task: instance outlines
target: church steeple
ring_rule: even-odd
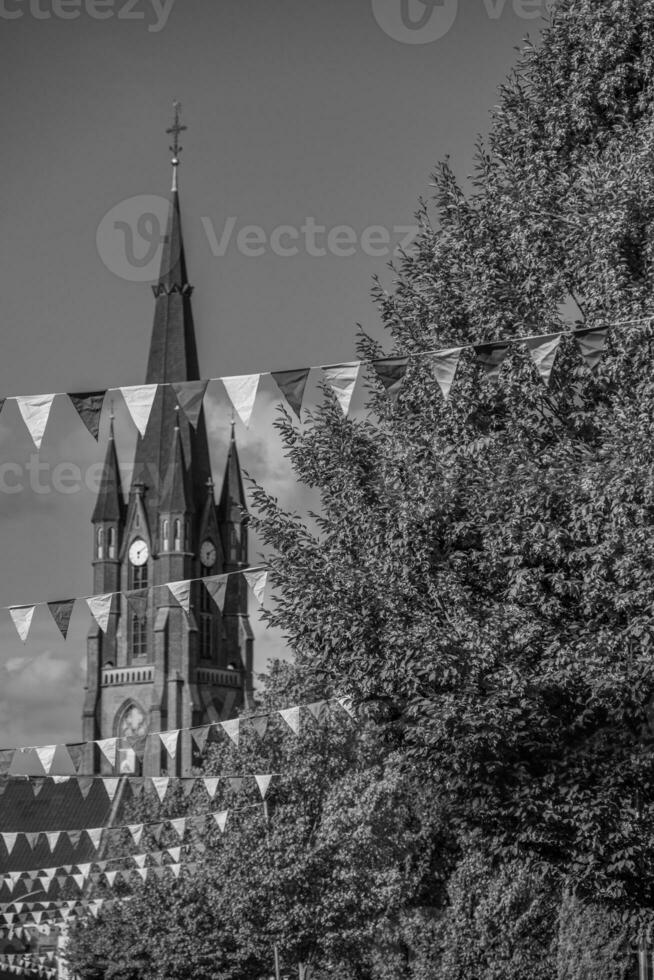
[[[120,473],[114,439],[113,415],[110,421],[110,431],[102,473],[102,479],[92,518],[92,524],[109,523],[118,523],[123,519],[125,508],[122,490]]]
[[[247,502],[243,486],[241,469],[235,437],[234,424],[232,420],[231,435],[219,507],[219,519],[226,562],[230,569],[247,563]]]

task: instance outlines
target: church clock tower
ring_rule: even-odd
[[[159,280],[153,288],[155,299],[154,321],[145,383],[159,384],[146,430],[137,444],[131,485],[125,502],[111,424],[101,487],[92,517],[94,593],[121,592],[114,600],[106,632],[94,625],[88,636],[86,696],[83,715],[83,736],[86,741],[117,737],[122,739],[118,767],[142,764],[144,774],[185,774],[193,764],[193,748],[189,733],[181,731],[175,758],[169,757],[155,738],[143,738],[160,730],[183,729],[229,718],[247,698],[252,684],[253,639],[247,611],[247,585],[239,574],[229,578],[222,612],[200,582],[194,583],[188,617],[165,588],[152,588],[168,582],[236,571],[248,566],[246,502],[233,427],[220,498],[217,506],[203,411],[194,429],[178,407],[174,383],[199,380],[200,376],[182,233],[177,178],[181,127],[176,103],[173,135],[173,181]]]

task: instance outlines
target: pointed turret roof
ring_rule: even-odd
[[[92,523],[109,522],[120,522],[123,516],[125,508],[119,467],[115,445],[112,419],[110,423],[110,433],[106,451],[104,464],[102,472],[102,480],[92,517]]]
[[[193,499],[188,484],[188,478],[184,458],[184,454],[179,425],[176,423],[173,434],[173,442],[169,458],[169,468],[164,483],[160,508],[163,512],[176,513],[185,513],[193,510]]]
[[[243,516],[243,512],[247,510],[247,502],[243,486],[241,469],[235,437],[234,426],[232,421],[231,435],[219,507],[220,519],[221,523],[233,522],[240,523]]]

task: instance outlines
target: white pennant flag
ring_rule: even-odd
[[[169,777],[150,777],[151,782],[159,798],[160,802],[163,802],[169,783]]]
[[[86,828],[86,832],[90,839],[94,849],[97,850],[100,844],[103,828],[99,827],[100,828]]]
[[[350,696],[343,696],[345,697],[337,698],[338,702],[341,706],[347,713],[350,717],[354,718],[356,717],[354,711],[352,697]]]
[[[452,348],[438,351],[431,356],[432,364],[435,376],[445,400],[449,397],[451,388],[454,381],[462,349],[463,348]]]
[[[176,879],[177,878],[178,878],[180,874],[181,870],[181,864],[173,864],[169,866],[169,867]]]
[[[141,877],[144,882],[147,880],[148,874],[149,869],[144,867],[145,868],[139,868],[138,867],[137,872]]]
[[[175,730],[169,731],[160,732],[159,735],[161,741],[171,759],[175,759],[177,752],[178,739],[180,730]]]
[[[55,753],[57,749],[57,745],[45,746],[35,747],[36,753],[45,773],[49,774],[54,759]]]
[[[105,790],[110,801],[113,802],[120,782],[119,778],[115,777],[107,777],[102,780]]]
[[[219,828],[220,832],[223,833],[225,829],[226,824],[228,815],[228,811],[221,811],[213,814],[214,820]]]
[[[141,840],[143,833],[143,824],[137,824],[133,825],[128,825],[128,829],[130,832],[133,839],[134,844],[138,846]]]
[[[260,378],[260,374],[226,377],[221,379],[233,406],[244,425],[248,427],[254,406]]]
[[[37,451],[39,451],[47,424],[55,394],[47,394],[32,396],[15,396],[22,417],[29,431]]]
[[[79,872],[85,880],[88,876],[91,868],[91,863],[84,863],[77,865]]]
[[[228,576],[214,576],[206,578],[202,580],[205,587],[221,612],[223,611],[228,581]]]
[[[83,890],[85,882],[84,876],[80,874],[74,874],[70,875],[77,885],[78,889],[81,891]]]
[[[549,384],[551,374],[557,350],[561,340],[562,334],[556,334],[544,335],[525,339],[525,342],[530,354],[532,360],[545,384]]]
[[[168,853],[172,859],[174,863],[179,863],[181,854],[181,846],[175,846],[177,847],[168,848]]]
[[[106,633],[109,620],[114,593],[109,593],[88,597],[86,601],[89,609],[99,628]]]
[[[138,867],[144,867],[147,856],[146,854],[141,854],[137,855],[132,855],[134,861]]]
[[[56,831],[52,832],[47,832],[46,835],[50,852],[53,853],[56,847],[60,837],[60,831]]]
[[[219,782],[219,778],[215,777],[206,777],[202,779],[210,799],[213,800],[216,794]]]
[[[185,833],[186,823],[186,818],[182,817],[182,818],[171,819],[169,822],[171,827],[174,829],[180,839],[183,839]]]
[[[191,585],[191,580],[183,580],[168,583],[168,589],[171,594],[188,615],[190,611]]]
[[[101,752],[112,767],[116,765],[117,746],[118,740],[117,738],[109,738],[107,739],[97,740],[96,743]]]
[[[9,607],[9,612],[19,636],[22,641],[26,642],[36,606],[32,605],[29,606],[19,606]]]
[[[153,385],[135,386],[121,387],[120,389],[131,417],[141,436],[144,436],[154,400],[157,390],[157,384]]]
[[[356,384],[361,366],[359,362],[349,362],[342,364],[322,368],[324,374],[329,385],[337,399],[344,416],[348,415],[351,400]]]
[[[113,888],[118,871],[105,871],[105,875],[108,885]]]
[[[260,605],[263,603],[268,572],[265,570],[259,570],[255,571],[246,571],[242,573],[246,579],[247,583],[254,595]]]
[[[16,842],[17,838],[17,833],[2,833],[3,841],[8,854],[11,854]]]
[[[229,720],[220,723],[225,732],[231,739],[238,748],[239,738],[240,719],[236,719]]]
[[[279,710],[279,713],[283,719],[289,726],[294,733],[298,735],[300,728],[300,706],[295,706],[290,708]]]
[[[266,774],[262,775],[255,775],[255,779],[261,794],[262,799],[265,799],[266,794],[269,786],[272,779],[272,775]]]

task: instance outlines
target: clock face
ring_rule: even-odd
[[[145,564],[149,555],[148,545],[141,539],[136,539],[131,545],[128,553],[131,564],[135,566],[141,566]]]
[[[200,554],[200,558],[202,565],[208,568],[213,566],[215,563],[217,555],[216,549],[212,541],[206,540],[201,544]]]
[[[120,738],[138,738],[147,734],[147,723],[145,715],[142,709],[133,703],[128,709],[120,720],[119,731]]]

